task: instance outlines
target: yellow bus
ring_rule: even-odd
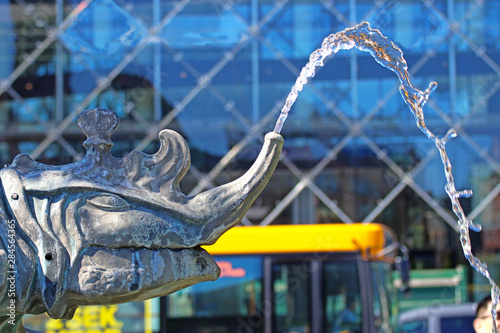
[[[291,225],[243,227],[233,228],[222,236],[215,245],[205,247],[214,257],[221,269],[221,276],[217,281],[200,283],[161,299],[161,333],[356,333],[395,332],[397,312],[396,294],[391,280],[392,264],[398,246],[391,230],[381,224],[321,224],[317,225]]]

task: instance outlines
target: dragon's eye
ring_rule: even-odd
[[[130,209],[130,205],[124,200],[118,196],[111,194],[101,194],[91,197],[89,200],[88,198],[86,202],[100,209],[110,211],[124,211]]]

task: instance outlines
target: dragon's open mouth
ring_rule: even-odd
[[[200,247],[200,245],[192,248],[178,249],[168,249],[126,248],[112,249],[100,247],[90,247],[85,250],[77,268],[79,289],[88,294],[97,294],[101,297],[114,299],[119,295],[134,295],[134,299],[140,298],[147,299],[149,294],[167,294],[199,282],[216,280],[220,274],[220,269],[208,252]]]

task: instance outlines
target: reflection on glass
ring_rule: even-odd
[[[427,331],[427,321],[423,320],[418,320],[420,321],[415,321],[406,323],[401,326],[400,329],[400,333],[426,333]]]
[[[324,323],[324,333],[351,333],[362,332],[360,288],[359,284],[357,262],[326,262],[323,267],[323,301],[325,314]]]

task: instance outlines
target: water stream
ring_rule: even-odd
[[[458,198],[469,197],[473,194],[470,190],[456,191],[452,170],[452,166],[446,152],[445,146],[449,139],[456,136],[456,132],[451,128],[444,137],[439,138],[427,128],[424,119],[423,107],[428,100],[430,94],[437,86],[437,82],[431,82],[426,90],[422,91],[414,88],[409,79],[409,74],[407,70],[407,64],[400,49],[379,31],[370,27],[368,22],[363,23],[328,36],[324,40],[321,48],[313,52],[310,56],[309,61],[303,68],[288,96],[275,126],[274,132],[280,133],[287,116],[299,93],[308,79],[314,76],[316,67],[323,66],[324,59],[332,53],[336,53],[341,49],[348,50],[354,47],[361,51],[369,52],[378,63],[396,73],[400,81],[400,93],[413,114],[418,127],[427,137],[433,141],[439,151],[447,182],[444,188],[452,203],[453,212],[457,215],[461,243],[464,254],[470,264],[478,272],[488,279],[491,286],[491,294],[493,306],[492,312],[494,324],[494,332],[497,333],[496,326],[496,306],[499,302],[500,290],[491,277],[486,265],[472,254],[469,233],[469,229],[480,232],[481,226],[471,221],[466,217]]]

